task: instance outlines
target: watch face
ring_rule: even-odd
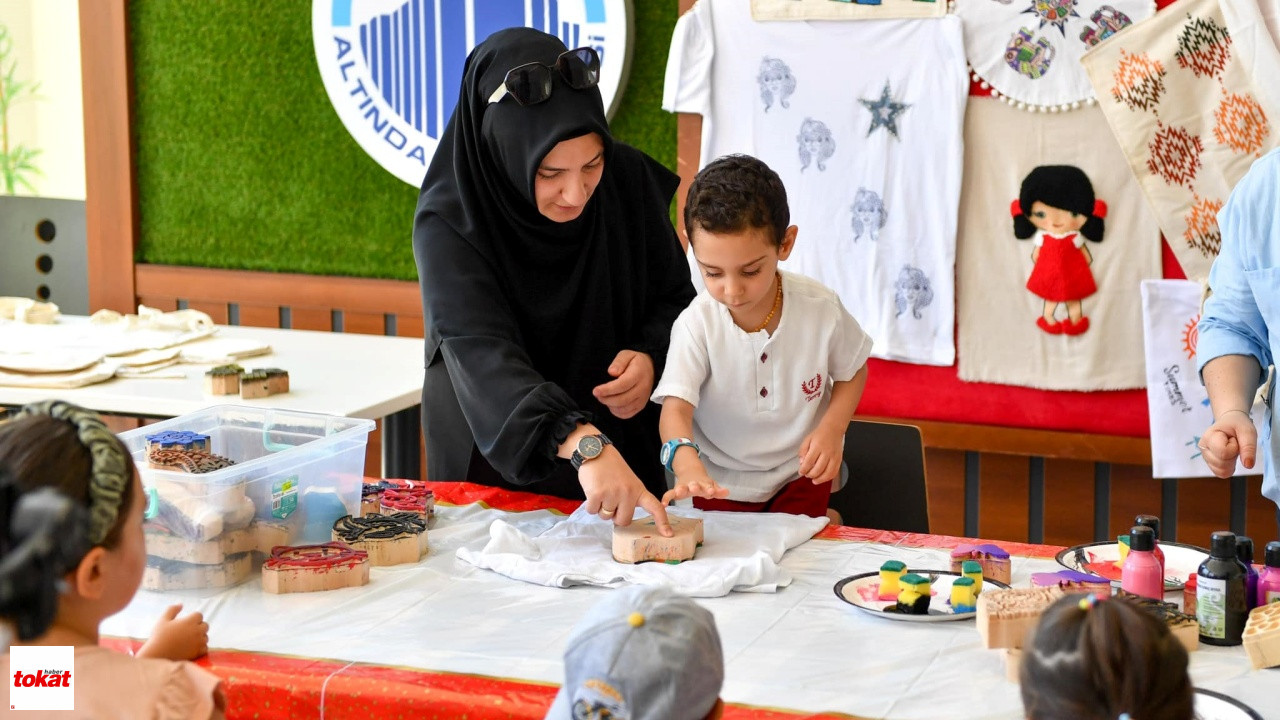
[[[598,437],[593,435],[589,435],[579,440],[578,447],[579,452],[585,459],[589,459],[599,456],[603,449],[603,445]]]

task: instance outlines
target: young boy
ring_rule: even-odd
[[[691,247],[706,288],[675,321],[665,371],[651,398],[663,405],[660,422],[662,462],[677,479],[662,501],[692,497],[699,509],[792,513],[824,518],[829,503],[830,482],[840,475],[844,435],[865,386],[871,341],[832,291],[806,276],[780,272],[776,266],[792,252],[798,231],[790,222],[785,189],[778,175],[757,158],[733,154],[716,160],[699,172],[689,189],[684,218]]]
[[[608,595],[589,610],[571,632],[564,655],[565,681],[546,716],[547,720],[570,720],[574,718],[611,718],[637,720],[716,720],[722,716],[723,704],[719,697],[724,677],[724,661],[720,637],[712,614],[689,598],[677,595],[667,587],[635,585],[608,591]]]

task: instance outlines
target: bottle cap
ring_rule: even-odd
[[[1142,552],[1151,552],[1154,548],[1154,533],[1151,528],[1144,526],[1134,526],[1130,531],[1130,547],[1131,551]]]
[[[1276,567],[1280,568],[1280,541],[1270,541],[1265,548],[1265,564],[1270,567]]]
[[[1135,517],[1134,524],[1151,528],[1155,539],[1159,541],[1160,535],[1160,521],[1159,517],[1152,515],[1142,514]]]
[[[1254,547],[1252,539],[1246,536],[1238,536],[1236,540],[1237,546],[1237,558],[1247,566],[1252,566],[1254,555]]]
[[[1220,559],[1236,559],[1236,538],[1235,534],[1229,531],[1216,531],[1211,534],[1211,538],[1210,553],[1212,557]]]

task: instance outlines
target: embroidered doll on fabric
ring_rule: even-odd
[[[921,310],[930,305],[933,299],[933,293],[929,279],[921,269],[910,265],[904,265],[895,284],[895,296],[896,316],[900,317],[909,308],[914,319],[922,319]]]
[[[887,212],[880,197],[876,192],[860,187],[857,191],[851,208],[852,214],[852,225],[855,243],[865,232],[872,241],[877,241],[880,228],[885,225],[887,218]]]
[[[1080,335],[1089,328],[1089,319],[1083,313],[1082,300],[1094,294],[1097,287],[1090,268],[1093,258],[1084,241],[1102,242],[1107,204],[1095,198],[1089,177],[1075,165],[1037,166],[1023,180],[1019,196],[1011,205],[1014,234],[1020,241],[1035,237],[1032,258],[1034,266],[1025,287],[1043,300],[1043,313],[1035,322],[1045,333],[1054,334]],[[1063,304],[1068,316],[1060,321],[1056,315]]]
[[[805,170],[815,159],[819,172],[826,169],[825,161],[835,153],[835,142],[828,127],[821,121],[806,118],[803,122],[797,137],[799,158],[802,164],[801,171]]]
[[[789,108],[789,98],[796,90],[796,80],[787,64],[781,60],[765,56],[762,60],[757,79],[760,87],[760,96],[764,103],[765,113],[771,108],[775,101],[785,109]]]

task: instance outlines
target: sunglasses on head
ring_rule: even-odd
[[[521,106],[534,105],[545,101],[551,96],[553,84],[553,71],[558,71],[568,86],[576,90],[582,90],[597,85],[599,79],[600,57],[592,47],[583,47],[563,52],[551,66],[535,62],[522,65],[508,71],[503,82],[488,99],[488,103],[499,102],[505,95],[511,95]]]

